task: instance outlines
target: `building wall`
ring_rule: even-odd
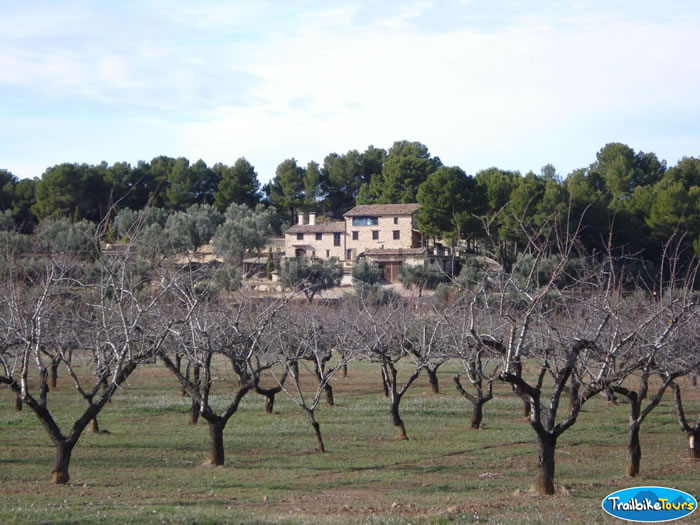
[[[360,253],[367,249],[381,248],[383,247],[389,249],[408,248],[412,247],[412,241],[413,219],[409,216],[379,216],[377,225],[352,226],[352,217],[346,217],[346,237],[347,249],[353,250],[353,259]],[[378,231],[378,239],[373,239],[372,231]],[[394,239],[393,232],[399,231],[399,239]],[[356,230],[359,239],[353,240],[353,234]]]
[[[336,257],[341,261],[345,260],[345,234],[340,232],[340,246],[334,246],[334,233],[330,232],[321,232],[322,240],[316,240],[316,233],[303,232],[304,240],[297,240],[297,233],[289,233],[285,234],[285,256],[290,257],[295,257],[297,248],[302,248],[306,250],[306,257],[316,257],[324,259],[332,257]]]

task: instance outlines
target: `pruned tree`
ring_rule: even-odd
[[[470,332],[475,339],[476,345],[498,351],[502,361],[499,378],[509,384],[528,406],[528,420],[537,438],[537,466],[535,488],[541,494],[554,494],[555,451],[558,438],[574,425],[584,403],[603,389],[609,378],[610,367],[605,368],[607,353],[615,346],[605,345],[602,338],[611,316],[605,311],[607,288],[599,286],[603,275],[591,272],[574,283],[577,287],[557,285],[575,244],[575,237],[566,234],[557,239],[561,257],[545,280],[536,279],[534,263],[525,278],[518,278],[518,269],[498,281],[494,292],[482,294],[477,317],[473,308],[470,317]],[[521,228],[529,243],[528,249],[534,255],[535,263],[546,254],[550,241],[549,234],[542,240],[540,224],[532,230],[523,223]],[[574,393],[567,414],[559,414],[561,399],[566,387]],[[525,358],[539,370],[534,379],[525,375],[523,364]],[[626,371],[617,371],[624,378]]]
[[[288,302],[289,296],[273,302],[255,301],[240,295],[236,302],[228,301],[218,294],[200,294],[200,277],[208,281],[208,276],[192,271],[182,276],[173,286],[175,301],[168,307],[176,312],[188,312],[187,318],[167,310],[160,314],[164,320],[175,318],[186,320],[171,327],[169,341],[171,352],[166,351],[165,346],[160,349],[159,356],[167,368],[175,377],[197,405],[201,416],[209,424],[210,444],[210,455],[207,463],[213,465],[223,465],[225,459],[223,433],[230,419],[238,410],[241,400],[259,384],[262,373],[274,366],[278,359],[278,354],[270,349],[262,335],[275,316]],[[222,362],[229,365],[234,377],[227,383],[236,385],[222,412],[217,412],[211,402],[210,397],[214,385],[213,377],[221,371],[216,367]],[[172,351],[181,352],[200,369],[200,378],[190,378],[182,373],[173,361]]]
[[[637,387],[617,385],[612,388],[614,392],[624,395],[627,399],[629,407],[628,438],[627,442],[628,460],[625,473],[629,477],[635,477],[639,474],[642,455],[640,436],[641,425],[652,410],[658,406],[667,388],[681,373],[675,372],[660,379],[661,383],[655,393],[648,400],[650,376],[652,372],[652,362],[646,362],[642,367]],[[645,407],[644,402],[647,398],[648,402]]]
[[[462,361],[466,376],[475,393],[468,392],[462,384],[460,373],[453,378],[458,393],[472,404],[472,409],[470,425],[472,429],[479,429],[482,425],[484,405],[493,399],[493,382],[497,379],[504,351],[503,345],[499,342],[491,339],[489,335],[478,335],[474,329],[475,317],[475,310],[478,300],[478,294],[473,294],[468,305],[464,304],[469,297],[464,297],[446,312],[449,324],[449,353]],[[486,381],[486,389],[483,388]]]
[[[617,381],[611,384],[611,390],[626,397],[629,404],[628,460],[626,474],[631,477],[639,475],[642,453],[640,435],[641,426],[647,416],[659,405],[666,390],[676,378],[688,374],[700,364],[700,358],[694,350],[700,340],[697,331],[699,314],[695,287],[698,268],[697,260],[685,263],[683,239],[673,237],[665,244],[663,261],[666,271],[661,272],[654,290],[644,290],[643,283],[637,284],[637,292],[632,294],[617,293],[609,294],[607,305],[612,324],[618,333],[627,333],[627,338],[620,341],[619,346],[630,348],[621,355],[615,355],[616,365],[636,370],[625,382]],[[612,289],[624,282],[625,265],[620,265],[620,272],[610,272],[608,283]],[[653,377],[658,377],[658,386],[655,392],[650,393],[651,381]]]
[[[265,397],[265,401],[264,410],[266,414],[273,414],[276,395],[283,391],[288,376],[289,370],[289,366],[284,366],[283,372],[279,378],[275,377],[275,385],[267,387],[263,386],[258,382],[255,387],[255,392]]]
[[[326,448],[322,436],[320,426],[316,418],[316,410],[324,394],[329,407],[335,406],[331,381],[353,355],[347,352],[341,354],[341,358],[332,366],[328,366],[333,353],[333,349],[342,338],[344,331],[344,323],[338,315],[326,306],[317,307],[294,305],[277,318],[279,322],[272,328],[270,335],[276,340],[287,366],[285,370],[291,381],[291,387],[285,386],[283,380],[287,375],[283,375],[278,384],[291,400],[304,411],[314,431],[318,452],[325,452]],[[307,394],[302,387],[302,377],[300,373],[304,370],[316,379],[316,389]]]
[[[2,356],[0,382],[7,384],[35,414],[53,442],[56,452],[52,475],[55,484],[68,483],[71,454],[86,427],[93,421],[120,386],[139,365],[153,356],[163,342],[167,331],[152,330],[149,320],[155,306],[170,286],[162,281],[160,290],[147,297],[137,294],[131,279],[129,260],[135,249],[131,245],[123,254],[97,259],[103,272],[102,278],[93,282],[83,281],[81,269],[88,263],[83,259],[76,259],[74,254],[52,254],[46,259],[16,261],[11,272],[3,282],[3,324],[10,329],[16,352],[13,362]],[[77,392],[87,403],[85,410],[74,420],[68,433],[63,432],[56,417],[62,407],[51,408],[48,403],[48,368],[58,361],[66,366]],[[76,349],[79,353],[72,355],[73,346],[60,339],[67,330],[79,330],[74,324],[79,324],[79,329],[88,334],[85,338],[91,345]],[[39,374],[38,393],[28,379],[32,369]],[[77,312],[76,302],[84,303],[84,315],[68,316],[64,312]],[[77,364],[91,368],[93,374],[86,376],[76,371]]]
[[[432,362],[439,362],[447,357],[442,329],[445,319],[430,308],[421,310],[414,304],[408,304],[401,301],[395,301],[385,305],[372,305],[361,303],[354,321],[354,345],[360,357],[380,365],[385,394],[390,400],[390,413],[392,424],[397,428],[397,439],[402,440],[408,439],[404,422],[400,414],[400,404],[403,397],[425,368]],[[399,371],[399,361],[410,362],[408,377],[401,381]]]
[[[554,493],[554,452],[558,437],[574,425],[583,404],[594,395],[609,389],[627,396],[631,405],[628,475],[637,475],[641,453],[638,431],[642,421],[661,399],[662,393],[675,377],[690,370],[689,348],[677,337],[696,315],[688,280],[677,290],[660,302],[651,296],[630,298],[620,286],[622,276],[611,270],[609,259],[599,267],[598,278],[578,282],[570,292],[539,302],[537,309],[528,307],[529,315],[521,319],[528,321],[515,329],[518,336],[507,340],[522,341],[520,356],[529,355],[529,360],[538,362],[539,373],[535,381],[529,380],[520,373],[513,372],[510,357],[504,361],[501,379],[520,388],[531,401],[530,423],[538,438],[538,471],[535,484],[538,491],[547,494]],[[662,385],[647,407],[640,406],[647,393],[648,379],[654,373],[663,374]],[[567,386],[573,392],[568,412],[558,423],[556,419],[562,394]],[[638,370],[641,374],[639,391],[635,391],[625,384]],[[544,386],[550,379],[552,383],[548,406],[541,404]],[[517,346],[506,345],[506,356],[517,355]],[[656,363],[666,363],[662,370]]]

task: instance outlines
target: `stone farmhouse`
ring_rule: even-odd
[[[310,212],[307,224],[303,213],[298,214],[298,222],[285,232],[285,257],[304,257],[324,259],[335,257],[343,264],[346,273],[350,273],[358,260],[363,258],[376,263],[384,272],[385,279],[392,282],[397,280],[399,269],[402,264],[419,265],[438,263],[444,271],[449,271],[451,259],[447,250],[428,249],[426,241],[416,227],[414,216],[420,207],[417,203],[400,204],[358,205],[344,214],[344,221],[316,223],[316,213]]]

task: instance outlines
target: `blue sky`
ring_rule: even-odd
[[[596,151],[609,142],[624,142],[637,150],[652,151],[672,165],[682,156],[700,156],[700,4],[695,1],[479,0],[351,1],[283,0],[191,1],[0,1],[0,166],[21,177],[39,177],[47,167],[63,162],[131,162],[166,155],[230,164],[243,155],[255,166],[262,182],[271,178],[277,165],[286,158],[322,162],[326,154],[374,146],[388,148],[396,139],[420,140],[447,165],[458,165],[471,174],[491,166],[527,172],[551,162],[563,176],[594,161]]]

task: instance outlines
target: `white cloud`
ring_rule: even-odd
[[[698,38],[692,23],[666,27],[649,23],[616,22],[603,26],[578,20],[575,31],[566,23],[529,17],[489,35],[465,30],[443,33],[420,33],[400,28],[387,33],[368,25],[359,34],[356,27],[344,32],[303,29],[251,49],[244,66],[261,80],[249,108],[222,107],[200,122],[182,128],[183,144],[196,144],[200,151],[222,151],[225,144],[235,145],[236,156],[253,150],[286,152],[262,161],[265,177],[274,172],[274,166],[289,155],[308,156],[320,161],[327,153],[375,143],[384,147],[401,138],[423,140],[437,155],[450,150],[451,163],[467,164],[475,155],[484,166],[501,163],[508,156],[524,157],[527,150],[546,150],[549,144],[561,147],[561,137],[585,133],[615,116],[623,120],[641,111],[687,104],[698,87],[700,75],[696,65],[686,69],[691,81],[668,83],[684,62],[682,50]],[[295,108],[293,100],[304,99],[304,111]],[[491,160],[483,159],[479,151],[491,153]],[[595,147],[603,146],[602,137]]]
[[[146,146],[168,149],[171,154],[227,163],[246,155],[266,180],[285,157],[321,161],[327,153],[374,145],[386,148],[399,139],[421,140],[448,164],[459,164],[470,173],[493,164],[526,170],[554,160],[563,172],[588,163],[604,142],[628,136],[643,142],[645,138],[628,127],[643,114],[652,114],[661,128],[676,115],[698,114],[695,101],[700,84],[700,63],[685,57],[700,46],[696,12],[653,17],[606,4],[605,9],[584,2],[551,2],[539,11],[514,10],[502,4],[458,1],[452,8],[423,1],[401,2],[386,7],[358,0],[351,2],[330,2],[312,11],[262,2],[162,4],[119,15],[113,23],[76,8],[60,17],[66,24],[81,21],[80,29],[52,28],[46,20],[61,10],[55,6],[35,23],[47,32],[44,40],[34,28],[12,29],[9,24],[28,24],[36,10],[11,13],[11,23],[0,21],[0,68],[9,73],[0,77],[0,90],[13,87],[12,98],[28,104],[102,104],[100,111],[113,111],[110,124],[132,138],[117,145],[111,140],[97,145],[89,136],[81,142],[106,153],[102,157],[134,159],[127,149],[140,142],[144,158],[150,158]],[[144,129],[176,138],[170,148],[164,140],[151,141],[144,130],[132,130],[134,113],[159,122]],[[659,143],[673,151],[672,131],[649,128],[648,134],[658,133]],[[32,141],[30,132],[21,140]]]

